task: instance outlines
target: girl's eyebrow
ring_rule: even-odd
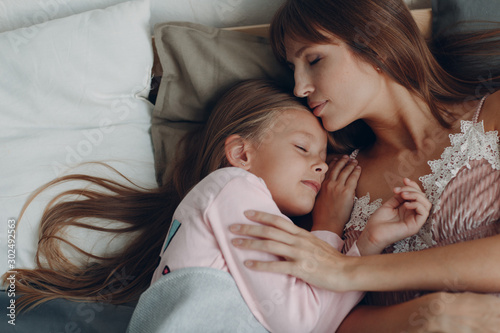
[[[296,134],[297,134],[305,136],[309,138],[314,139],[315,137],[314,135],[309,132],[308,132],[304,130],[297,130],[293,133]]]

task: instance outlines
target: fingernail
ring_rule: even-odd
[[[245,266],[249,267],[253,267],[254,266],[254,262],[252,261],[246,261],[244,262]]]
[[[240,239],[233,239],[232,242],[232,244],[237,246],[242,244],[244,242]]]
[[[248,217],[251,217],[255,215],[255,212],[252,210],[248,210],[244,212],[244,215]]]
[[[399,187],[395,187],[394,190],[398,192],[402,189]]]
[[[228,228],[232,231],[239,231],[241,228],[241,226],[239,225],[232,225]]]

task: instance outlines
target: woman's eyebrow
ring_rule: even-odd
[[[310,48],[310,46],[308,45],[306,45],[302,47],[295,53],[295,58],[300,58],[306,49]]]

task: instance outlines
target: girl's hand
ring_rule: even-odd
[[[395,195],[374,212],[368,221],[366,226],[357,242],[358,248],[362,255],[374,254],[378,254],[387,246],[395,242],[415,234],[419,231],[427,219],[432,205],[428,200],[416,182],[406,178],[404,180],[404,187],[394,189]]]
[[[229,230],[238,235],[254,237],[259,239],[239,238],[233,239],[233,244],[239,248],[267,252],[283,258],[286,260],[272,262],[250,261],[245,262],[246,266],[254,270],[288,274],[299,278],[312,285],[331,290],[344,291],[348,283],[342,273],[342,266],[347,257],[343,255],[330,245],[303,229],[278,216],[262,212],[251,212],[244,213],[250,220],[261,223],[263,225],[252,225],[240,224],[231,226]]]
[[[317,198],[312,214],[313,222],[312,230],[328,230],[334,232],[342,237],[344,227],[350,217],[354,202],[355,192],[360,175],[361,169],[357,164],[357,160],[351,159],[347,156],[343,156],[340,160],[336,159],[331,162],[327,174]]]

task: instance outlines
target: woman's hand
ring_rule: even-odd
[[[338,291],[345,291],[348,283],[343,273],[342,265],[347,258],[330,245],[303,229],[278,216],[262,212],[249,211],[244,213],[250,220],[261,223],[263,225],[252,225],[240,224],[231,226],[230,230],[234,233],[240,235],[254,237],[259,239],[239,238],[233,239],[233,244],[239,248],[263,251],[283,258],[286,260],[269,262],[253,261],[248,261],[244,264],[251,269],[292,275],[318,287]]]
[[[361,169],[357,164],[357,160],[351,159],[346,155],[339,159],[335,159],[331,162],[326,176],[316,200],[312,214],[313,222],[312,230],[327,230],[335,233],[342,237],[344,227],[350,217],[354,202],[355,192],[360,175]]]

